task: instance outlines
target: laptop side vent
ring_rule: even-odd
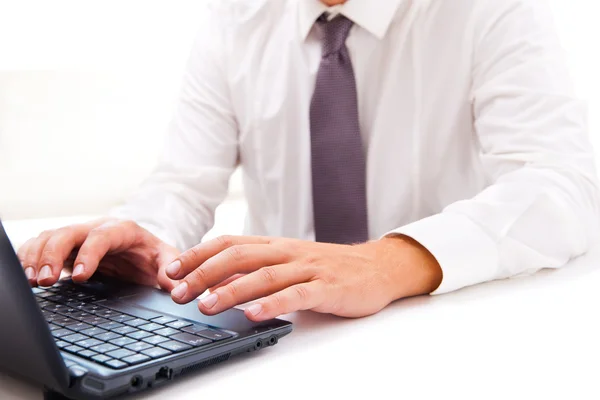
[[[188,373],[193,372],[206,367],[226,361],[230,358],[231,353],[228,353],[221,355],[199,363],[188,366],[184,368],[180,371],[178,375],[183,375]]]

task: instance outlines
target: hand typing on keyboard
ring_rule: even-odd
[[[376,313],[391,302],[399,298],[429,293],[441,283],[441,270],[435,259],[427,250],[408,237],[391,237],[356,245],[331,244],[279,238],[241,236],[237,237],[223,237],[203,243],[181,254],[166,270],[171,279],[181,280],[179,285],[170,293],[176,303],[187,303],[194,300],[208,288],[215,287],[210,295],[200,300],[198,309],[205,314],[214,315],[237,305],[253,301],[258,301],[245,310],[246,316],[253,321],[262,321],[299,310],[310,310],[347,317],[359,317]],[[240,272],[247,274],[235,279]]]
[[[176,283],[165,275],[165,266],[180,254],[178,250],[168,245],[132,221],[123,221],[103,219],[85,224],[74,225],[43,233],[39,236],[28,241],[19,249],[18,255],[29,281],[32,286],[50,286],[57,282],[64,267],[73,266],[72,281],[81,282],[88,280],[96,270],[101,270],[104,274],[145,285],[159,285],[166,290],[171,290]]]

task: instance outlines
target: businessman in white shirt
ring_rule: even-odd
[[[448,292],[470,285],[561,266],[587,251],[598,232],[598,189],[583,105],[575,98],[547,4],[539,0],[347,0],[215,0],[198,23],[200,33],[190,56],[179,105],[167,138],[161,163],[135,196],[105,219],[48,232],[28,241],[18,253],[32,286],[54,284],[65,265],[73,265],[73,280],[85,281],[96,271],[169,290],[175,302],[188,303],[210,288],[212,293],[199,301],[199,311],[211,315],[250,301],[245,315],[255,322],[302,309],[351,317],[371,315],[397,299],[415,295]],[[245,237],[225,237],[199,244],[213,224],[214,211],[227,195],[228,179],[238,164],[243,169],[248,208]]]

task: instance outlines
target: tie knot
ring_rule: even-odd
[[[327,14],[323,14],[317,21],[316,26],[320,33],[323,47],[322,54],[325,57],[331,54],[339,52],[345,44],[348,36],[354,23],[343,15],[339,15],[331,20],[327,20]]]

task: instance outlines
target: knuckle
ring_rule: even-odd
[[[285,303],[286,303],[281,294],[277,293],[278,294],[273,295],[271,301],[272,308],[279,310],[285,309]]]
[[[224,291],[226,296],[231,299],[236,299],[238,296],[239,292],[239,288],[237,283],[233,282],[223,287],[222,291],[223,290]]]
[[[233,245],[233,236],[229,235],[223,235],[216,238],[217,243],[218,243],[224,247],[229,247]]]
[[[55,231],[53,230],[46,230],[39,234],[39,239],[45,240],[49,238],[53,235]]]
[[[121,221],[119,225],[121,229],[125,230],[126,231],[135,231],[139,227],[137,223],[135,221],[129,220],[124,220],[126,221]]]
[[[191,274],[191,278],[189,283],[202,286],[207,286],[208,279],[208,275],[205,269],[204,269],[200,267],[196,268]]]
[[[304,259],[304,262],[307,266],[312,267],[316,267],[320,262],[320,261],[319,257],[313,254],[307,254]]]
[[[275,269],[274,267],[269,266],[261,269],[261,278],[267,285],[271,285],[277,282],[277,278],[278,274]]]
[[[186,263],[193,262],[193,260],[196,260],[200,258],[200,251],[198,246],[195,246],[190,248],[190,249],[180,256],[181,261],[185,264]]]
[[[301,302],[305,302],[309,299],[309,295],[308,291],[305,286],[298,285],[293,287],[294,292]]]
[[[240,262],[244,260],[245,256],[245,252],[242,246],[232,246],[226,250],[226,252],[229,258],[230,258],[235,262]]]

